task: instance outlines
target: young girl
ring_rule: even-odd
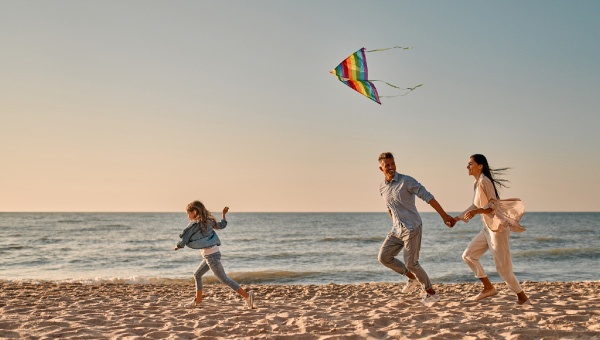
[[[467,167],[469,175],[475,176],[474,192],[474,203],[464,212],[455,218],[455,221],[461,220],[467,222],[477,214],[482,214],[483,229],[469,244],[463,254],[463,259],[483,284],[483,290],[471,300],[478,301],[497,294],[497,291],[488,278],[478,259],[489,249],[493,257],[498,273],[518,297],[517,304],[532,304],[521,287],[513,272],[509,244],[510,232],[522,232],[526,230],[518,223],[524,212],[523,203],[518,199],[499,200],[496,185],[503,186],[505,180],[494,178],[493,173],[500,173],[506,169],[490,169],[487,159],[482,154],[475,154],[470,157]]]
[[[237,283],[227,276],[220,261],[221,255],[218,246],[220,246],[220,240],[215,230],[223,229],[227,226],[226,215],[230,207],[224,207],[222,214],[222,219],[219,223],[200,201],[192,201],[186,208],[188,218],[191,222],[184,230],[180,236],[181,241],[176,245],[175,250],[181,249],[187,246],[193,249],[200,249],[203,260],[194,274],[196,289],[196,297],[194,301],[186,306],[189,307],[197,307],[201,306],[202,298],[202,276],[210,269],[219,280],[226,284],[243,297],[246,301],[249,308],[254,308],[254,296],[253,292],[248,293]]]

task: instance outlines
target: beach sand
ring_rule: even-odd
[[[531,306],[515,306],[516,298],[503,283],[497,283],[498,295],[479,302],[464,301],[464,297],[474,295],[480,286],[474,283],[456,284],[438,284],[434,286],[442,298],[441,302],[431,307],[421,306],[419,294],[400,294],[401,283],[374,283],[339,285],[243,285],[257,295],[257,309],[247,309],[243,300],[222,284],[205,285],[203,308],[187,309],[181,306],[190,301],[195,291],[192,284],[132,284],[20,283],[0,282],[0,338],[37,339],[63,338],[70,339],[346,339],[600,339],[600,282],[524,282],[523,286],[535,304]]]

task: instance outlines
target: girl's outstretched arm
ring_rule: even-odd
[[[226,215],[229,209],[229,207],[227,206],[223,209],[222,214],[222,219],[225,220],[226,220]]]
[[[227,206],[223,209],[222,214],[222,219],[219,223],[218,221],[216,225],[214,228],[218,230],[223,229],[227,226],[227,224],[226,215],[229,209],[229,207]]]
[[[185,246],[188,242],[190,238],[193,233],[192,230],[194,226],[197,226],[197,222],[194,222],[189,224],[179,236],[180,240],[177,244],[175,248],[175,250],[181,249],[185,247]]]

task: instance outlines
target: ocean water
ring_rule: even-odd
[[[178,236],[188,223],[186,213],[0,213],[0,281],[61,281],[90,283],[113,282],[140,283],[167,282],[192,282],[192,274],[201,261],[200,251],[186,248],[174,252]],[[388,213],[229,213],[229,227],[220,231],[222,262],[228,275],[243,284],[310,284],[380,282],[397,282],[405,279],[377,262],[378,251],[392,225]],[[526,213],[521,221],[528,231],[510,236],[514,271],[520,281],[600,281],[600,213]],[[447,228],[436,213],[421,213],[424,224],[420,262],[434,283],[477,282],[461,255],[468,243],[483,228],[478,216],[468,224],[459,223],[452,229]],[[493,260],[489,252],[480,258],[492,281],[502,281],[495,271]],[[207,283],[215,282],[215,278],[207,274]]]

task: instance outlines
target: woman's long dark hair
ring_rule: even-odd
[[[490,179],[493,185],[497,198],[500,199],[499,193],[498,192],[498,188],[503,187],[509,187],[505,184],[510,181],[497,177],[501,175],[504,175],[506,171],[511,168],[490,168],[489,164],[485,156],[481,154],[475,154],[469,157],[475,162],[480,165],[483,165],[482,172],[484,175]]]

